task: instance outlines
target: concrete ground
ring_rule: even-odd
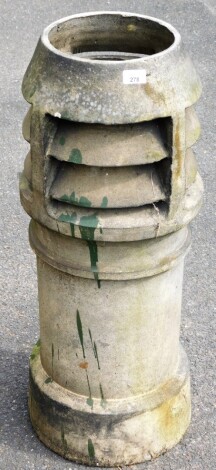
[[[27,107],[20,90],[22,78],[43,28],[56,19],[83,11],[120,9],[159,17],[173,24],[181,32],[185,45],[193,59],[203,84],[203,95],[197,107],[203,130],[202,137],[196,147],[196,154],[205,186],[205,195],[203,209],[192,225],[193,247],[186,259],[181,338],[190,360],[191,368],[193,409],[191,426],[181,443],[168,453],[151,463],[139,465],[136,469],[157,470],[213,470],[216,466],[214,422],[214,341],[215,337],[214,322],[215,299],[214,282],[216,256],[215,251],[216,240],[214,223],[215,207],[215,167],[214,156],[216,140],[215,119],[216,79],[215,46],[216,0],[123,0],[119,1],[85,0],[79,2],[75,0],[12,0],[1,0],[1,44],[0,78],[1,102],[0,127],[1,152],[0,156],[1,224],[1,325],[1,396],[0,400],[1,438],[1,470],[64,470],[85,468],[66,461],[53,453],[40,443],[32,430],[27,411],[28,361],[32,345],[38,339],[38,313],[35,259],[29,247],[27,230],[29,219],[20,206],[18,191],[18,174],[22,169],[28,146],[21,136],[21,125]]]

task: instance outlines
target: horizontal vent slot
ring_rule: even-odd
[[[51,118],[56,122],[57,131],[54,139],[49,146],[48,153],[58,159],[66,161],[72,161],[89,165],[108,166],[119,166],[123,165],[151,163],[162,159],[168,156],[168,143],[167,132],[169,125],[169,118],[161,119],[143,123],[128,125],[109,126],[78,123]],[[198,139],[200,135],[201,129],[199,120],[193,106],[185,109],[186,127],[186,148],[191,147]],[[30,126],[32,111],[32,107],[30,107],[23,121],[22,130],[23,136],[26,141],[30,143]],[[127,145],[130,145],[130,155],[128,155]],[[119,153],[116,156],[116,147]],[[101,144],[106,147],[101,149]],[[91,145],[94,152],[91,153]],[[107,158],[111,161],[106,163]],[[125,162],[125,157],[129,160]],[[78,161],[83,158],[82,162]]]
[[[163,185],[162,170],[159,163],[132,167],[110,168],[111,167],[103,168],[93,167],[64,163],[63,162],[59,165],[55,180],[51,186],[50,195],[53,199],[70,204],[82,207],[103,208],[111,208],[136,207],[160,201],[166,201],[166,193]]]
[[[168,139],[170,135],[171,118],[164,118],[151,121],[133,124],[105,126],[107,125],[77,123],[59,119],[56,119],[57,125],[57,130],[54,138],[48,148],[47,154],[54,157],[59,160],[74,163],[92,166],[107,167],[125,166],[147,164],[159,161],[169,156],[169,149]]]

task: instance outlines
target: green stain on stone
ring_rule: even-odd
[[[96,358],[98,366],[99,371],[100,370],[100,366],[98,354],[97,349],[96,343],[94,342],[93,341],[92,334],[90,329],[88,329],[90,338],[93,351],[94,355],[95,359]]]
[[[75,192],[72,192],[71,195],[69,195],[65,194],[60,197],[59,196],[59,200],[63,202],[72,203],[76,204],[78,201],[78,200],[75,195]]]
[[[87,198],[83,196],[81,196],[79,200],[79,205],[85,207],[91,207],[91,203],[92,204],[90,200]]]
[[[100,371],[100,366],[98,354],[97,349],[96,343],[94,341],[93,349],[96,360],[97,360],[98,368]]]
[[[79,227],[81,238],[87,240],[94,240],[94,233],[99,221],[95,213],[87,216],[83,216],[80,218]],[[62,222],[75,224],[77,220],[77,216],[76,212],[71,213],[73,214],[63,214],[63,213],[58,217],[58,221]]]
[[[67,195],[65,194],[61,196],[60,195],[59,200],[62,202],[69,202],[70,201],[70,197]]]
[[[91,240],[87,240],[87,244],[89,249],[91,265],[91,269],[93,272],[97,272],[97,265],[96,265],[98,261],[98,256],[97,243],[95,241]]]
[[[80,341],[82,348],[83,356],[84,360],[86,358],[84,349],[84,345],[83,334],[82,324],[79,312],[79,310],[77,310],[76,320],[77,324],[77,328]]]
[[[93,408],[93,402],[91,390],[90,383],[87,370],[84,372],[86,372],[86,376],[88,387],[89,392],[89,396],[86,401],[86,402],[88,405],[89,406],[90,406],[92,410]]]
[[[108,204],[108,198],[105,196],[104,196],[101,204],[101,208],[106,208]]]
[[[92,407],[90,408],[93,409],[93,399],[90,397],[88,397],[86,401],[87,405],[88,403],[88,406]]]
[[[97,245],[95,241],[94,240],[94,232],[98,225],[98,218],[95,214],[90,215],[81,217],[80,220],[79,229],[81,234],[81,238],[87,240],[90,255],[91,269],[94,275],[94,277],[97,282],[99,289],[100,287],[100,281],[99,281],[97,264],[98,258]]]
[[[88,247],[89,249],[91,266],[91,270],[93,273],[94,277],[97,282],[98,286],[99,289],[100,287],[100,282],[98,274],[98,269],[97,265],[98,257],[97,243],[95,241],[91,240],[87,240]]]
[[[65,143],[65,137],[63,136],[61,136],[59,140],[59,144],[63,146]]]
[[[93,443],[91,439],[89,437],[88,442],[88,452],[89,458],[91,462],[95,460],[95,451]]]
[[[81,196],[79,199],[76,195],[75,192],[72,192],[71,195],[67,195],[65,194],[58,198],[62,202],[66,202],[70,204],[72,204],[83,207],[91,207],[91,203],[92,204],[90,200],[84,196]]]
[[[81,238],[87,240],[94,240],[94,233],[99,221],[97,216],[94,212],[94,214],[86,216],[82,216],[80,219],[79,229],[81,234]]]
[[[90,255],[91,269],[94,275],[94,277],[97,282],[99,289],[100,287],[100,282],[98,276],[98,271],[97,264],[96,264],[98,260],[97,245],[94,241],[94,233],[99,221],[95,213],[91,215],[81,217],[80,220],[79,229],[81,234],[81,238],[87,240]]]
[[[75,235],[75,231],[74,224],[70,223],[71,235],[73,238]]]
[[[71,236],[74,237],[74,225],[77,219],[77,214],[75,212],[70,215],[66,214],[61,214],[59,218],[58,217],[58,221],[65,222],[69,223],[70,225],[71,232]]]
[[[82,163],[82,155],[79,149],[75,148],[73,148],[69,156],[68,162],[70,162],[80,164]]]
[[[88,329],[91,342],[91,343],[93,347],[93,343],[91,331],[92,330]]]
[[[101,383],[99,384],[101,399],[101,405],[104,409],[106,406],[106,402],[103,391]]]
[[[44,383],[47,384],[51,383],[52,381],[53,383],[53,379],[50,377],[48,377],[45,381]]]
[[[94,276],[96,281],[97,281],[97,285],[100,290],[101,286],[101,282],[98,277],[98,273],[96,277],[96,275]]]
[[[99,222],[97,215],[96,213],[81,217],[79,223],[77,223],[82,239],[87,241],[90,257],[91,269],[93,273],[94,277],[97,282],[98,288],[100,288],[100,280],[99,280],[97,264],[98,260],[98,255],[97,244],[94,240],[94,234]],[[75,212],[71,215],[67,214],[61,214],[57,221],[70,223],[71,235],[74,238],[74,225],[77,220],[77,215]],[[87,198],[81,197],[80,201],[84,202],[90,206],[91,202]],[[71,196],[75,197],[75,192]]]
[[[72,214],[61,214],[58,219],[58,221],[62,222],[71,223],[75,223],[77,219],[77,215],[74,211]]]

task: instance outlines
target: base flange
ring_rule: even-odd
[[[172,380],[147,394],[116,400],[106,400],[95,399],[91,409],[86,397],[74,393],[61,387],[48,376],[42,366],[40,358],[40,347],[35,347],[30,362],[30,380],[29,407],[32,424],[40,440],[52,450],[66,458],[86,465],[111,467],[109,466],[130,465],[149,460],[158,456],[178,443],[188,427],[190,420],[190,384],[187,359],[183,350],[181,354],[180,366]]]

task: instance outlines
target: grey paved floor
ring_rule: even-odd
[[[151,0],[111,1],[37,0],[33,1],[23,0],[1,0],[1,34],[3,39],[0,44],[1,58],[0,64],[1,106],[0,122],[1,132],[0,162],[1,213],[1,314],[0,343],[2,366],[2,380],[0,404],[1,410],[1,470],[84,469],[62,459],[44,447],[34,435],[28,418],[27,409],[28,358],[32,345],[38,337],[37,293],[35,259],[29,247],[27,236],[28,218],[20,206],[18,192],[18,180],[17,173],[21,171],[28,146],[22,139],[21,125],[27,106],[22,98],[20,90],[22,77],[30,59],[40,33],[45,26],[56,19],[74,13],[87,10],[118,9],[134,11],[159,17],[172,23],[181,33],[186,46],[193,58],[203,83],[203,96],[197,108],[202,123],[203,133],[202,140],[196,145],[196,153],[205,185],[205,199],[203,209],[193,225],[193,247],[186,261],[182,326],[182,340],[190,358],[193,396],[193,412],[191,426],[183,441],[174,449],[154,462],[137,466],[141,469],[162,470],[213,470],[216,466],[214,423],[214,391],[213,386],[214,364],[214,316],[215,304],[214,281],[216,257],[215,252],[216,241],[214,228],[215,204],[215,125],[216,75],[215,50],[216,0]]]

